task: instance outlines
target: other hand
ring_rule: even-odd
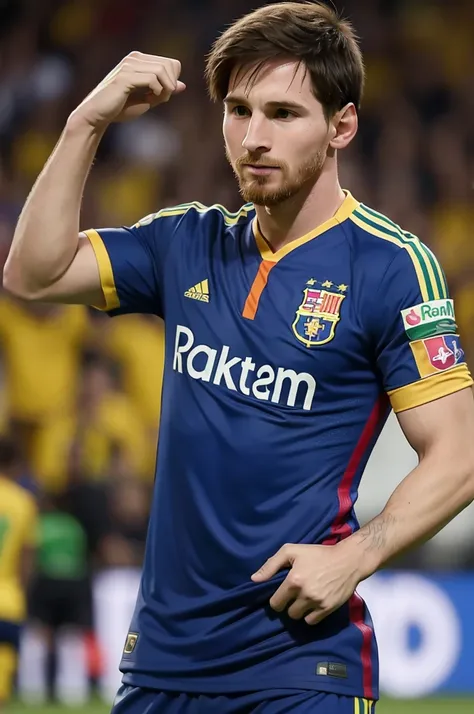
[[[271,607],[278,612],[282,612],[288,607],[288,615],[293,619],[305,619],[307,624],[313,625],[318,623],[349,600],[361,579],[357,558],[347,542],[329,546],[306,544],[287,544],[265,562],[260,569],[251,576],[254,582],[262,582],[268,580],[283,568],[290,567],[290,571],[270,600]]]

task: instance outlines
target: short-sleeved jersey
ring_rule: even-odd
[[[375,699],[378,695],[378,660],[370,616],[358,593],[316,627],[272,611],[268,601],[289,571],[282,571],[268,582],[252,583],[250,575],[285,543],[335,544],[358,529],[354,508],[361,474],[391,406],[400,412],[472,385],[455,326],[453,308],[439,263],[424,245],[383,216],[362,205],[348,193],[336,215],[310,233],[273,253],[260,233],[254,207],[248,203],[236,214],[194,203],[160,211],[129,228],[87,231],[98,260],[106,308],[111,315],[137,311],[155,313],[165,319],[166,349],[162,409],[156,479],[144,568],[136,607],[121,664],[125,682],[139,686],[190,692],[227,692],[284,687],[321,690]]]
[[[36,542],[37,530],[36,526],[37,512],[36,505],[32,496],[22,487],[0,475],[0,619],[15,622],[21,622],[26,614],[26,608],[25,597],[21,581],[22,555],[25,548],[33,547]]]

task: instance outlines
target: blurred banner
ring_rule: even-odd
[[[357,588],[367,603],[372,615],[380,653],[380,683],[382,693],[395,697],[404,698],[420,697],[435,694],[471,694],[474,690],[474,576],[465,574],[441,575],[421,575],[410,572],[386,572],[377,574]]]
[[[435,694],[474,694],[474,575],[459,574],[442,576],[422,575],[401,571],[393,572],[387,571],[376,575],[360,585],[359,591],[366,601],[372,614],[380,652],[380,676],[382,693],[396,698],[415,698]],[[139,583],[140,572],[133,570],[116,570],[101,575],[95,580],[94,590],[96,629],[104,659],[104,669],[100,687],[103,698],[110,701],[120,684],[119,664]]]

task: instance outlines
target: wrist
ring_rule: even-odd
[[[338,544],[346,552],[346,556],[353,566],[357,575],[358,582],[365,580],[378,570],[382,563],[380,559],[380,553],[376,551],[373,552],[367,549],[364,538],[359,535],[360,531],[358,531]]]
[[[77,109],[70,114],[67,120],[65,129],[68,134],[86,136],[92,138],[96,138],[99,142],[108,127],[108,124],[104,124],[99,126],[91,122]]]

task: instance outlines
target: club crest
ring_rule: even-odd
[[[348,286],[344,284],[336,286],[330,281],[325,281],[320,288],[316,286],[318,281],[312,279],[307,282],[308,287],[303,290],[303,299],[296,312],[292,328],[296,338],[308,348],[326,344],[334,338],[336,326],[340,319],[340,311]]]

